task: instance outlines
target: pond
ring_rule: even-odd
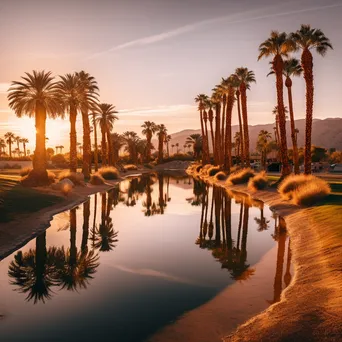
[[[93,195],[84,203],[54,217],[49,228],[42,234],[0,262],[0,341],[90,341],[107,336],[116,341],[144,341],[172,323],[182,319],[185,314],[209,302],[225,289],[236,285],[250,307],[256,303],[252,293],[246,296],[243,290],[244,285],[258,278],[258,264],[272,250],[276,250],[275,257],[269,260],[267,272],[262,276],[264,297],[255,309],[260,311],[280,299],[281,292],[291,281],[291,254],[283,220],[279,218],[263,203],[237,193],[227,193],[224,189],[209,186],[199,181],[186,176],[169,176],[164,173],[138,176],[127,179],[108,192]],[[227,306],[227,320],[232,320],[232,328],[250,316],[242,310],[234,309],[234,302]]]

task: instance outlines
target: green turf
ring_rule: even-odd
[[[0,222],[8,222],[14,219],[19,215],[35,212],[41,209],[55,204],[61,202],[63,198],[56,196],[41,193],[34,189],[22,187],[19,182],[20,177],[12,176],[0,176]]]

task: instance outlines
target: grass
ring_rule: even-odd
[[[94,173],[96,174],[92,174],[90,178],[90,184],[95,185],[103,185],[105,182],[104,178],[98,173]]]
[[[249,180],[248,185],[248,189],[252,190],[250,191],[255,191],[265,189],[268,185],[268,179],[265,171],[263,171],[261,172]]]
[[[16,218],[20,215],[39,211],[39,210],[61,202],[63,198],[56,196],[42,193],[34,189],[23,187],[20,183],[20,178],[15,176],[0,176],[0,222],[8,222]]]
[[[230,175],[227,180],[227,184],[229,185],[244,184],[248,182],[250,178],[254,177],[255,176],[255,172],[252,169],[248,168],[244,168]]]
[[[119,178],[120,174],[118,170],[114,167],[101,167],[98,172],[105,180],[115,180]]]
[[[74,185],[83,185],[84,183],[84,178],[82,174],[69,171],[70,170],[66,170],[66,171],[61,172],[58,177],[59,182],[60,181],[64,179],[68,179],[73,182]]]
[[[216,174],[220,172],[220,167],[218,166],[214,166],[210,168],[209,168],[207,172],[210,177],[212,177],[216,175]]]
[[[138,170],[138,167],[136,165],[132,164],[128,164],[124,166],[124,170],[127,171]]]
[[[227,176],[225,172],[221,171],[219,173],[218,171],[215,175],[215,179],[219,181],[223,181],[227,179]]]

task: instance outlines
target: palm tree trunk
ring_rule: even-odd
[[[82,252],[87,252],[87,247],[89,232],[89,228],[90,208],[90,200],[87,201],[83,203],[83,223],[82,232],[83,230],[82,237],[81,248]]]
[[[106,134],[105,127],[101,127],[102,141],[101,141],[102,159],[102,165],[107,165],[107,155],[106,138]]]
[[[233,90],[232,88],[229,92],[226,110],[226,122],[225,143],[225,152],[224,167],[229,175],[232,161],[231,150],[232,152],[232,135],[231,130],[232,112],[234,104],[234,95]]]
[[[201,125],[202,141],[202,165],[205,165],[206,163],[205,145],[205,135],[204,131],[203,116],[203,111],[201,107],[202,106],[200,103],[200,121]]]
[[[212,144],[214,159],[216,165],[215,150],[216,152],[215,147],[215,141],[213,127],[213,121],[211,120],[209,121],[210,125],[211,135]]]
[[[205,145],[206,155],[206,159],[207,163],[210,163],[210,157],[209,146],[208,135],[207,120],[205,120]]]
[[[151,142],[152,138],[152,134],[148,132],[146,135],[147,141],[147,150],[146,161],[149,163],[151,160],[151,148],[152,144]]]
[[[70,224],[70,263],[71,265],[75,265],[77,260],[77,254],[76,239],[77,223],[76,212],[76,208],[74,208],[70,210],[70,218],[69,216]]]
[[[164,134],[160,132],[159,134],[158,149],[158,163],[161,163],[163,159],[163,143],[164,137],[163,139]]]
[[[33,171],[37,177],[36,177],[39,184],[43,185],[48,183],[48,178],[46,170],[46,148],[45,146],[46,142],[45,138],[46,126],[46,109],[39,101],[36,105],[35,119],[36,135],[36,146],[34,155],[33,166]]]
[[[240,148],[241,158],[241,165],[244,165],[245,160],[244,155],[244,145],[243,132],[242,121],[240,104],[241,102],[240,94],[240,90],[238,90],[236,91],[237,101],[238,117],[239,125],[240,138],[240,142],[241,150]]]
[[[292,81],[288,76],[285,82],[285,84],[288,90],[289,111],[290,113],[291,133],[292,142],[293,146],[293,152],[294,172],[295,174],[299,174],[298,152],[298,148],[297,145],[295,128],[294,113],[293,109],[292,90]]]
[[[282,289],[282,279],[283,269],[284,259],[285,249],[286,235],[285,233],[281,233],[278,238],[277,262],[276,267],[276,272],[274,282],[274,303],[279,302],[280,300],[281,293]]]
[[[77,144],[76,123],[77,111],[75,107],[75,106],[70,106],[70,113],[69,117],[70,123],[70,171],[72,172],[76,172],[77,170]]]
[[[8,143],[9,147],[9,155],[11,159],[12,157],[12,145],[11,147],[12,143],[10,142]]]
[[[108,127],[107,126],[106,130],[108,145],[108,161],[109,165],[113,166],[114,165],[113,160],[113,151],[112,140],[110,132]]]
[[[90,176],[91,160],[91,150],[90,129],[90,125],[89,121],[88,110],[84,109],[82,112],[83,130],[83,159],[82,174],[83,172],[85,178],[89,178]]]
[[[219,165],[220,163],[220,149],[221,145],[220,130],[221,125],[220,124],[220,117],[221,107],[220,103],[217,103],[216,106],[215,111],[216,115],[215,120],[215,152],[216,164]]]
[[[225,116],[227,103],[225,94],[223,98],[222,115],[222,120],[221,137],[220,156],[220,164],[223,164],[224,162],[224,157],[225,139]]]
[[[306,116],[305,139],[304,164],[304,174],[311,174],[311,138],[312,132],[313,110],[314,87],[313,82],[313,58],[311,53],[308,49],[304,49],[301,59],[302,64],[304,72],[304,77],[306,84]]]
[[[276,76],[277,99],[279,119],[280,141],[280,148],[282,164],[282,177],[284,177],[289,174],[290,174],[290,170],[288,160],[287,151],[286,128],[286,124],[285,111],[283,97],[283,61],[281,55],[275,55],[273,62],[273,68],[275,72]]]
[[[249,143],[249,135],[248,120],[247,107],[247,103],[246,86],[244,82],[242,82],[240,86],[241,98],[242,111],[243,125],[244,148],[244,156],[247,168],[248,167],[250,167]]]
[[[94,143],[95,147],[94,151],[94,155],[95,171],[98,171],[98,151],[97,134],[97,127],[95,117],[95,112],[93,115],[93,120],[94,138]]]

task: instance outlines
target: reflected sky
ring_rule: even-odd
[[[172,322],[178,319],[185,313],[207,302],[228,286],[249,281],[257,272],[254,267],[271,248],[278,248],[277,256],[269,270],[269,290],[265,299],[266,306],[279,300],[281,291],[291,281],[290,256],[283,221],[277,217],[261,202],[233,193],[229,197],[223,189],[210,188],[202,182],[186,177],[172,177],[160,174],[129,178],[107,193],[92,195],[89,200],[77,207],[55,216],[46,232],[0,262],[0,314],[4,317],[0,322],[1,341],[92,341],[96,338],[108,336],[109,331],[113,331],[113,339],[120,341],[141,341]]]

